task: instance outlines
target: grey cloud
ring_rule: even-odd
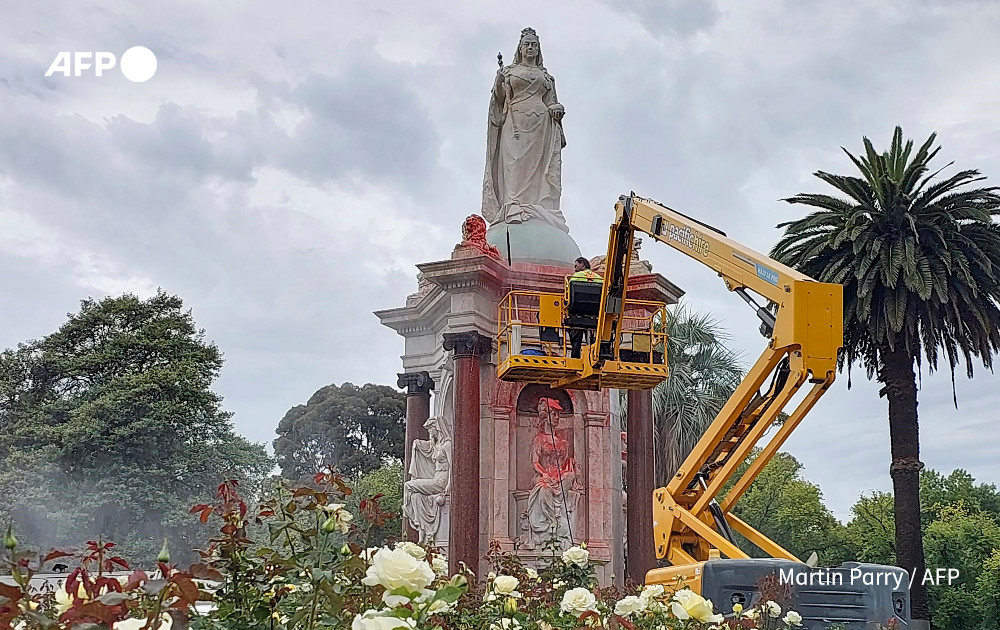
[[[722,15],[717,2],[713,0],[612,0],[606,3],[610,8],[635,17],[645,30],[656,38],[687,37],[711,28]]]
[[[261,133],[254,118],[247,112],[239,112],[230,120],[222,121],[210,119],[193,108],[167,103],[160,107],[155,120],[148,124],[137,122],[121,115],[111,118],[105,126],[111,143],[124,154],[139,159],[152,174],[165,170],[184,173],[188,184],[213,176],[239,181],[252,179],[252,169],[264,161],[264,153],[261,147]],[[219,134],[219,138],[209,140],[209,134]]]
[[[423,190],[435,171],[440,140],[426,109],[410,84],[412,68],[384,60],[371,49],[364,49],[358,55],[356,61],[337,74],[327,75],[313,74],[289,89],[285,96],[291,104],[302,108],[305,118],[296,126],[278,158],[282,165],[316,182],[327,182],[355,173],[418,191]]]

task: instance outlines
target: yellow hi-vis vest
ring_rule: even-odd
[[[570,281],[583,281],[600,283],[604,282],[601,276],[595,272],[589,269],[585,269],[574,273],[570,278]]]

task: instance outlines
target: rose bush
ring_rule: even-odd
[[[486,558],[493,570],[479,583],[469,574],[448,575],[446,558],[439,550],[405,542],[373,547],[370,533],[391,516],[381,509],[378,496],[361,500],[359,514],[352,514],[342,501],[352,492],[338,476],[318,474],[310,486],[282,486],[273,496],[252,511],[239,495],[235,481],[220,485],[214,504],[195,505],[192,511],[202,522],[217,521],[218,532],[199,553],[200,561],[183,570],[171,564],[166,545],[151,570],[132,570],[110,542],[90,541],[82,552],[54,551],[40,556],[21,550],[12,531],[5,538],[7,581],[0,581],[0,630],[241,630],[261,628],[269,630],[393,630],[470,629],[521,630],[575,630],[581,628],[625,628],[629,630],[705,630],[721,628],[796,628],[803,622],[800,615],[768,600],[745,612],[739,605],[728,611],[716,611],[712,602],[687,589],[658,584],[627,590],[599,588],[585,543],[565,549],[552,540],[542,566],[525,566],[514,554],[495,543]],[[57,590],[33,587],[32,576],[55,559],[77,564]]]

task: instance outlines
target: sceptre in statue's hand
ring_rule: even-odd
[[[502,69],[503,65],[502,57],[502,53],[498,52],[497,58],[498,62],[498,66]]]

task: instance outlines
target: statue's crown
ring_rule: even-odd
[[[530,27],[525,27],[521,32],[521,37],[522,39],[527,36],[529,35],[537,37],[537,33],[534,29]]]

